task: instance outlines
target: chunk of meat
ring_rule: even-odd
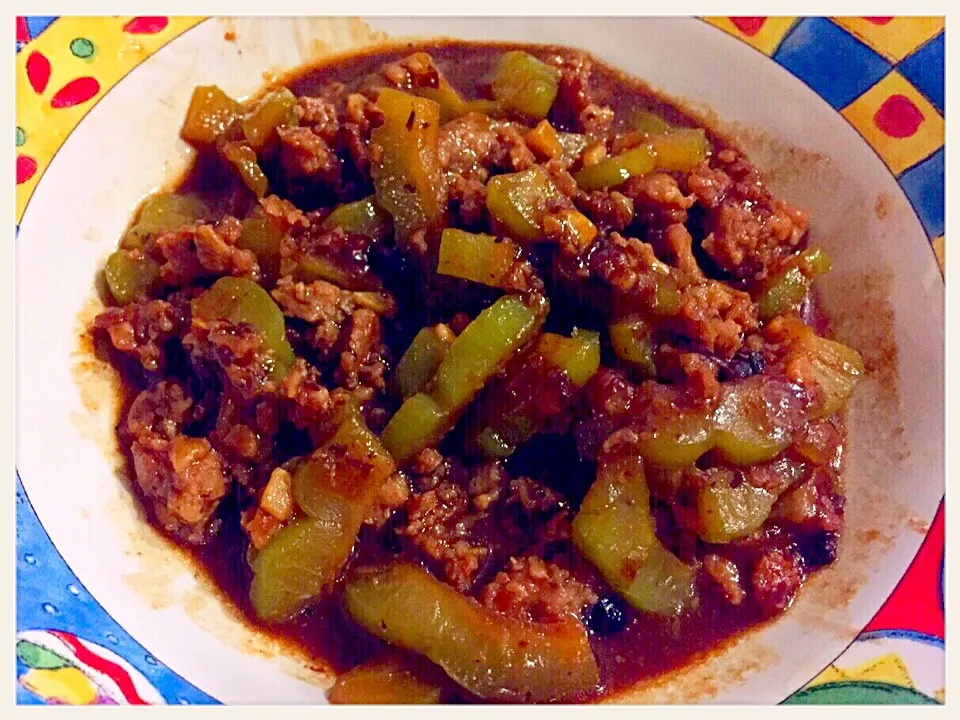
[[[381,68],[380,73],[388,84],[397,89],[406,90],[420,88],[435,88],[439,86],[442,75],[433,58],[427,52],[416,52],[395,62],[387,63]]]
[[[118,351],[135,357],[147,371],[158,371],[164,367],[163,347],[167,340],[177,336],[184,323],[183,314],[169,302],[162,300],[151,300],[107,309],[96,317],[93,327],[105,331],[109,337],[112,344]]]
[[[300,127],[282,127],[277,130],[280,138],[280,162],[287,177],[298,178],[318,179],[324,184],[334,188],[339,188],[341,180],[341,165],[339,159],[326,140],[310,128]]]
[[[535,556],[511,558],[506,569],[498,573],[495,577],[482,591],[480,597],[482,603],[493,610],[517,619],[535,622],[555,622],[570,616],[578,619],[584,608],[597,602],[598,597],[589,586],[575,578],[569,571]]]
[[[688,211],[694,204],[694,196],[684,194],[680,189],[677,182],[672,176],[665,173],[652,173],[652,174],[631,178],[623,186],[622,193],[633,201],[637,220],[649,229],[661,230],[675,224],[684,224],[687,220]]]
[[[310,225],[306,215],[291,202],[276,195],[267,195],[260,202],[265,214],[285,232],[289,232],[295,228],[305,228]]]
[[[764,553],[754,566],[751,576],[752,594],[762,610],[770,616],[783,611],[791,604],[804,579],[804,572],[801,559],[796,554],[778,549],[773,549]]]
[[[477,472],[470,477],[468,488],[472,507],[479,512],[484,512],[488,510],[502,497],[508,482],[508,477],[499,462],[484,463]]]
[[[228,480],[223,470],[220,456],[205,438],[190,438],[178,434],[164,450],[150,449],[135,441],[131,446],[135,475],[140,489],[152,503],[158,521],[165,530],[192,544],[202,544],[217,530],[216,523],[211,522],[215,512],[228,487]]]
[[[260,275],[260,269],[255,256],[251,251],[235,247],[240,235],[240,223],[236,218],[228,217],[218,223],[216,227],[206,224],[194,226],[185,226],[175,231],[160,235],[155,242],[156,250],[163,259],[160,269],[160,277],[167,285],[188,285],[198,278],[221,275],[228,275],[258,279]]]
[[[655,359],[658,377],[678,383],[695,401],[707,404],[719,398],[721,387],[718,377],[718,366],[712,359],[702,354],[693,352],[682,352],[669,343],[663,343],[658,350]]]
[[[700,281],[704,280],[704,275],[695,258],[692,251],[693,239],[686,227],[682,224],[672,224],[665,230],[664,237],[672,263],[688,279],[694,281]]]
[[[343,143],[346,147],[351,159],[364,178],[369,178],[370,164],[370,154],[369,143],[372,129],[382,124],[383,117],[381,112],[370,98],[360,93],[352,93],[347,96],[346,107],[346,120],[342,129]]]
[[[648,305],[654,300],[657,288],[663,276],[661,268],[665,266],[657,258],[652,246],[635,238],[626,238],[615,232],[597,241],[597,249],[590,257],[590,269],[596,277],[610,286],[621,295],[628,296],[639,305]]]
[[[582,122],[589,117],[581,117],[593,103],[590,87],[590,77],[592,69],[592,60],[583,52],[570,52],[550,58],[546,61],[557,67],[560,72],[557,96],[551,110],[551,117],[554,125],[575,130],[584,130]]]
[[[445,124],[440,128],[438,138],[438,158],[444,170],[452,174],[484,181],[488,178],[491,170],[518,172],[532,167],[537,162],[533,151],[529,149],[524,138],[525,127],[510,122],[494,121],[487,116],[476,113],[468,113]]]
[[[483,564],[490,555],[490,547],[469,541],[464,528],[458,521],[466,515],[468,504],[466,491],[458,485],[443,480],[434,489],[412,496],[407,505],[408,522],[401,532],[407,537],[429,558],[437,563],[447,581],[462,592],[468,592]]]
[[[279,393],[284,402],[284,414],[296,427],[310,431],[315,435],[322,429],[334,410],[334,402],[328,389],[321,383],[319,373],[316,368],[309,364],[302,358],[297,358],[295,365],[279,383]]]
[[[212,363],[221,370],[227,382],[245,398],[250,399],[272,390],[274,385],[270,378],[274,365],[272,352],[264,349],[262,334],[248,324],[236,325],[224,319],[207,320],[193,317],[189,331],[183,338],[183,346],[197,358]]]
[[[756,307],[748,294],[717,281],[708,280],[701,283],[689,286],[681,291],[679,301],[679,313],[676,319],[678,332],[699,343],[710,352],[730,359],[741,346],[744,334],[757,328],[758,324]]]
[[[714,168],[703,164],[688,175],[687,182],[689,189],[707,209],[704,222],[705,237],[701,245],[719,269],[743,280],[763,273],[783,255],[796,249],[807,234],[808,220],[806,213],[774,198],[764,184],[757,169],[738,151],[726,149],[718,152]]]
[[[423,492],[434,488],[447,477],[450,471],[450,463],[435,448],[425,448],[413,460],[410,467],[412,485],[417,492]]]
[[[318,211],[305,214],[303,224],[295,227],[280,239],[280,276],[290,275],[298,276],[303,264],[313,259],[322,259],[331,263],[342,272],[344,278],[341,282],[345,287],[370,289],[380,287],[380,280],[372,272],[369,263],[369,254],[373,243],[372,239],[363,234],[346,232],[340,227],[329,228],[322,225],[328,214],[324,212]]]
[[[528,514],[553,512],[560,507],[564,498],[558,493],[528,477],[519,477],[511,479],[509,487],[508,503],[513,502],[517,503],[524,512]]]
[[[615,113],[612,107],[604,105],[599,105],[595,103],[590,103],[578,114],[579,125],[587,135],[602,135],[610,130],[614,120]]]
[[[329,145],[333,145],[336,141],[340,127],[336,103],[329,97],[316,97],[302,96],[297,98],[294,111],[300,127],[308,127]]]
[[[746,593],[740,582],[739,570],[736,564],[731,560],[715,554],[708,554],[703,559],[702,564],[703,568],[711,582],[715,584],[727,601],[732,605],[737,606],[741,604],[746,597]]]
[[[177,436],[190,418],[193,401],[179,383],[171,381],[161,381],[152,387],[139,393],[131,405],[127,415],[127,430],[132,438],[146,448],[158,450],[166,448],[167,444]]]
[[[632,383],[623,370],[601,367],[584,389],[583,395],[588,416],[574,425],[573,431],[577,446],[578,454],[583,458],[593,461],[607,437],[616,430],[629,422],[631,409],[640,393],[636,385]]]
[[[486,216],[486,185],[476,177],[471,176],[467,177],[457,174],[451,174],[448,183],[448,200],[451,210],[458,220],[458,224],[470,229],[478,229],[483,223]]]
[[[355,381],[363,371],[374,386],[381,387],[383,366],[378,372],[375,366],[383,360],[372,356],[372,351],[380,352],[380,327],[377,311],[389,314],[395,305],[391,296],[347,291],[321,279],[310,283],[296,282],[289,276],[283,276],[271,294],[287,316],[299,318],[311,324],[309,339],[322,360],[332,357],[340,342],[341,359],[348,352],[351,356],[342,362],[343,381],[350,387],[356,387]]]
[[[779,519],[800,527],[807,532],[819,530],[830,533],[837,533],[843,528],[843,497],[839,494],[835,477],[828,468],[816,468],[805,481],[788,489],[780,496],[771,513],[772,517]]]
[[[383,527],[395,511],[406,503],[410,495],[409,481],[403,473],[395,472],[386,480],[380,490],[374,505],[368,513],[364,521],[367,524],[378,528]]]
[[[617,191],[594,191],[588,194],[580,194],[575,201],[579,209],[587,215],[601,230],[622,232],[633,222],[635,211],[634,200]]]
[[[339,365],[335,373],[335,380],[343,387],[354,389],[362,384],[381,391],[386,388],[385,375],[387,367],[385,359],[387,350],[381,341],[381,330],[379,318],[376,313],[366,308],[359,308],[351,316],[341,334],[341,352]]]

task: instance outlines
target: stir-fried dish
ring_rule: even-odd
[[[830,339],[812,285],[831,263],[809,234],[807,214],[774,197],[742,151],[636,81],[566,48],[446,43],[379,50],[312,68],[244,104],[213,86],[195,88],[180,136],[198,151],[194,170],[176,190],[147,197],[103,270],[110,302],[91,327],[97,346],[118,371],[125,399],[116,434],[151,521],[194,555],[250,620],[296,643],[339,676],[329,696],[335,702],[585,701],[627,688],[717,647],[725,638],[787,609],[809,573],[834,561],[843,521],[844,410],[863,367],[858,352]]]

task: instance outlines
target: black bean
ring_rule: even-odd
[[[805,559],[808,568],[814,569],[828,565],[837,558],[837,534],[830,532],[819,532],[814,534],[803,537],[799,543],[799,550]]]
[[[739,352],[729,360],[719,362],[720,367],[718,377],[723,382],[746,378],[763,372],[765,368],[765,361],[762,353],[754,351]]]
[[[612,635],[621,631],[626,627],[627,621],[626,608],[623,600],[616,596],[607,596],[598,601],[591,610],[588,621],[588,626],[591,631],[600,636]]]

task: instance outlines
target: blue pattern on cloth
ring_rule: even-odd
[[[926,43],[900,63],[897,69],[932,103],[939,113],[943,116],[945,109],[945,82],[944,78],[945,64],[945,33],[941,33]]]
[[[804,18],[793,29],[782,42],[773,59],[801,80],[836,109],[841,109],[856,99],[888,73],[892,67],[889,62],[846,31],[826,18]]]
[[[68,567],[50,540],[30,504],[17,473],[16,482],[17,613],[16,630],[60,630],[76,634],[80,639],[89,640],[114,652],[143,674],[169,704],[218,704],[216,700],[201,691],[162,664],[133,639],[95,600]],[[17,704],[43,704],[43,700],[16,682]],[[18,658],[16,671],[18,679],[29,670]]]
[[[945,148],[941,147],[936,153],[906,171],[899,177],[899,183],[910,201],[930,239],[943,234],[945,226],[944,215]]]

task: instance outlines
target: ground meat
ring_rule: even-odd
[[[675,224],[684,224],[687,220],[687,212],[694,204],[694,197],[684,195],[673,176],[663,173],[655,173],[629,179],[622,188],[622,193],[633,201],[637,220],[650,230],[664,229]]]
[[[334,377],[338,384],[351,389],[358,387],[361,383],[378,390],[385,390],[386,349],[381,342],[379,317],[367,308],[359,308],[351,316],[341,335],[341,349],[340,362]]]
[[[383,120],[382,113],[370,99],[361,93],[353,93],[347,96],[346,107],[346,121],[342,129],[345,146],[354,164],[364,177],[369,176],[370,162],[369,140],[372,129],[382,124]]]
[[[715,554],[707,554],[702,561],[702,566],[708,577],[719,589],[727,601],[732,605],[740,605],[746,597],[746,593],[741,584],[738,566],[733,561]]]
[[[226,457],[244,464],[265,461],[270,451],[271,446],[269,442],[261,443],[254,412],[247,412],[246,404],[239,398],[235,398],[228,392],[221,398],[219,411],[213,431],[209,436],[217,449]],[[241,473],[245,479],[247,474],[245,471]]]
[[[304,320],[312,325],[310,336],[311,344],[318,352],[322,360],[329,357],[334,350],[344,324],[352,309],[351,294],[328,282],[320,280],[310,283],[294,282],[290,276],[285,276],[278,281],[276,288],[271,293],[286,315]]]
[[[595,191],[588,194],[582,194],[577,197],[576,203],[579,209],[590,217],[593,222],[604,231],[623,231],[633,222],[635,210],[633,200],[617,191]]]
[[[534,556],[517,559],[511,559],[506,570],[498,573],[491,583],[485,586],[480,595],[481,602],[488,607],[516,619],[534,622],[555,622],[568,617],[579,617],[584,608],[597,602],[597,596],[590,587],[574,578],[569,571]]]
[[[684,276],[693,281],[700,281],[705,278],[692,252],[693,241],[691,235],[684,225],[680,224],[669,225],[665,232],[664,238],[671,261],[675,267],[679,269]]]
[[[157,520],[165,530],[192,544],[202,544],[216,528],[210,521],[220,501],[226,493],[228,481],[222,470],[221,458],[206,439],[178,435],[169,444],[166,451],[148,449],[135,441],[131,446],[135,475],[139,486],[146,497],[152,501]]]
[[[491,508],[502,496],[507,483],[507,476],[500,463],[492,461],[481,466],[479,470],[471,476],[468,485],[468,492],[470,496],[471,505],[476,511],[484,512]]]
[[[800,527],[806,532],[818,530],[831,533],[838,533],[843,528],[843,498],[837,491],[837,485],[833,472],[826,468],[816,468],[807,480],[786,490],[779,498],[771,514],[775,518],[788,522]]]
[[[310,127],[315,134],[322,138],[329,145],[335,144],[340,128],[336,103],[326,97],[314,97],[300,96],[297,100],[294,110],[300,127]]]
[[[592,103],[584,108],[579,114],[578,118],[580,126],[587,135],[601,135],[609,131],[612,125],[615,115],[614,109],[608,106],[603,106]]]
[[[751,576],[752,596],[766,614],[771,615],[781,612],[790,605],[804,578],[802,562],[796,554],[778,549],[773,549],[763,554],[754,567]]]
[[[536,162],[535,154],[527,147],[524,137],[524,128],[508,122],[492,121],[486,116],[475,113],[469,113],[443,125],[440,129],[438,140],[438,158],[443,169],[449,173],[469,178],[485,181],[493,169],[514,172],[526,170]]]
[[[322,137],[309,128],[297,127],[281,128],[277,131],[280,138],[280,161],[286,176],[293,178],[316,178],[326,185],[335,188],[340,187],[341,171],[340,161],[333,150]]]
[[[436,88],[440,85],[441,74],[433,59],[427,52],[416,52],[396,62],[388,63],[384,65],[380,72],[383,77],[389,84],[398,89]]]
[[[705,161],[686,176],[686,185],[688,190],[702,206],[712,209],[717,208],[724,197],[733,184],[729,176],[721,170],[713,168]]]
[[[321,382],[318,371],[302,358],[298,358],[294,366],[279,384],[279,393],[285,402],[284,406],[286,417],[298,428],[316,431],[330,415],[334,408],[330,392]]]
[[[289,232],[295,228],[306,228],[309,224],[306,215],[291,202],[276,195],[268,195],[260,201],[265,214],[285,232]]]
[[[468,503],[466,491],[458,485],[446,481],[439,484],[433,489],[413,496],[407,504],[407,524],[402,531],[426,556],[438,564],[445,579],[462,592],[469,591],[484,562],[490,554],[490,547],[470,541],[465,536],[464,528],[458,522],[467,512]]]
[[[610,434],[629,421],[629,414],[639,393],[637,386],[632,383],[624,371],[601,367],[584,389],[584,401],[589,414],[587,418],[576,423],[573,430],[578,452],[580,456],[591,461],[595,460],[601,446]]]
[[[178,230],[160,235],[154,243],[163,261],[160,267],[160,276],[163,282],[172,285],[187,285],[198,278],[213,275],[227,275],[258,278],[261,273],[255,255],[250,251],[235,247],[240,233],[239,221],[234,218],[227,218],[214,227],[210,225],[186,226]]]
[[[494,167],[519,172],[528,169],[535,164],[536,158],[534,154],[527,146],[524,138],[525,128],[509,123],[494,123],[494,131],[496,140],[491,149],[490,159]]]
[[[575,180],[563,163],[558,160],[551,160],[541,166],[548,176],[556,189],[567,198],[574,198],[580,193],[579,188]],[[569,207],[570,203],[561,200],[559,207]]]
[[[406,503],[410,495],[410,489],[408,480],[402,472],[395,472],[385,481],[378,494],[377,500],[365,518],[364,522],[375,527],[383,527],[395,511]]]
[[[420,537],[441,535],[440,529],[465,515],[467,507],[467,493],[461,486],[448,482],[442,482],[435,488],[415,495],[407,505],[408,520],[404,533],[416,539],[417,543],[421,543]]]
[[[677,322],[679,332],[700,344],[709,351],[723,357],[732,357],[741,346],[743,334],[756,328],[758,324],[756,307],[748,294],[717,281],[710,280],[685,288],[680,294]]]
[[[699,353],[682,352],[667,342],[659,347],[655,357],[658,378],[681,384],[690,397],[706,405],[720,397],[721,387],[718,378],[718,366],[712,359]]]
[[[251,326],[246,324],[236,325],[226,320],[207,320],[193,317],[189,332],[183,338],[184,347],[191,351],[195,356],[216,365],[233,387],[239,391],[243,397],[250,399],[270,390],[273,386],[270,378],[274,364],[272,353],[263,347],[263,336]]]
[[[559,508],[563,501],[562,496],[538,482],[526,477],[520,477],[510,480],[509,487],[508,503],[513,502],[517,503],[527,514],[552,512]]]
[[[635,238],[626,238],[615,232],[597,242],[597,248],[590,257],[590,266],[593,274],[636,305],[642,307],[652,304],[664,273],[654,268],[663,265],[656,256],[652,246]]]
[[[706,236],[702,243],[702,248],[720,269],[739,278],[749,278],[763,272],[784,253],[794,250],[807,234],[808,220],[805,213],[773,198],[764,185],[756,168],[734,149],[724,149],[716,155],[716,168],[700,167],[687,177],[688,187],[707,209],[704,225]]]
[[[449,175],[448,186],[449,190],[448,197],[451,209],[460,224],[467,228],[476,228],[482,224],[486,216],[486,185],[475,177],[466,177],[456,174]]]
[[[416,491],[421,492],[435,488],[448,474],[450,470],[450,463],[436,450],[432,448],[425,448],[412,461],[410,469],[412,476],[412,485]]]
[[[310,283],[296,282],[288,275],[279,280],[271,294],[287,316],[299,318],[312,324],[333,321],[338,325],[343,321],[347,311],[340,306],[348,295],[343,290],[329,282],[318,280]]]
[[[193,401],[180,384],[170,381],[161,381],[152,387],[139,393],[131,405],[127,415],[127,430],[133,439],[149,449],[162,449],[179,433],[189,419]]]
[[[795,444],[797,449],[803,456],[820,465],[827,466],[835,472],[839,472],[842,468],[843,456],[843,433],[835,419],[830,418],[808,423],[802,430]]]
[[[592,60],[584,53],[572,52],[547,59],[549,63],[557,67],[560,72],[557,96],[551,110],[551,118],[555,125],[576,130],[583,130],[581,115],[593,102],[590,91],[590,75],[592,68]]]
[[[488,117],[475,113],[469,113],[443,125],[439,130],[438,141],[438,158],[441,165],[445,170],[451,173],[484,181],[489,174],[486,167],[497,140],[493,125]]]
[[[184,322],[183,316],[171,303],[161,300],[151,300],[143,302],[133,303],[125,306],[108,308],[95,319],[94,328],[106,331],[113,346],[122,353],[135,356],[147,371],[158,371],[164,367],[163,346],[166,341],[177,336]]]

